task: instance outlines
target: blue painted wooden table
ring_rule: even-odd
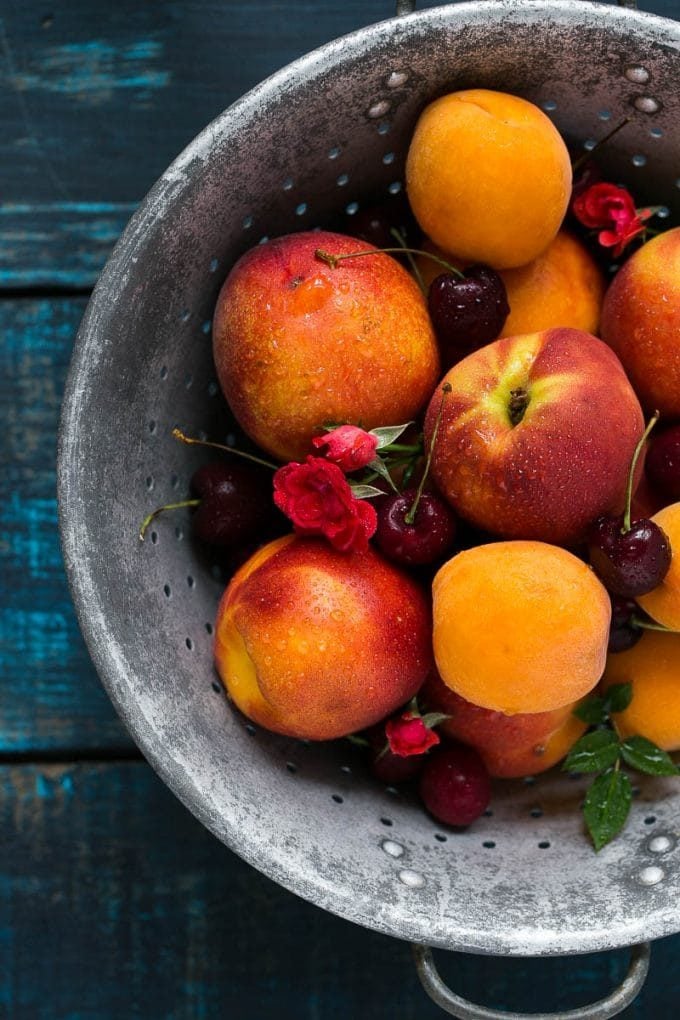
[[[0,304],[3,496],[0,506],[0,779],[0,1016],[22,1020],[228,1017],[232,1019],[440,1018],[416,981],[406,945],[352,926],[292,896],[249,868],[207,833],[169,793],[142,760],[102,691],[75,623],[58,547],[55,494],[55,448],[59,406],[72,343],[89,292],[115,239],[144,193],[185,144],[225,106],[278,67],[329,39],[392,14],[391,0],[340,0],[336,2],[167,0],[160,2],[65,0],[52,6],[5,0],[0,10]],[[500,1008],[570,1008],[603,995],[626,970],[626,952],[561,960],[502,961],[469,957],[441,959],[442,970],[463,994]],[[680,937],[656,943],[648,986],[624,1015],[637,1020],[678,1016]],[[654,0],[641,7],[668,16],[680,16],[679,0]]]

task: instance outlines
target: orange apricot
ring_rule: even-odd
[[[604,690],[614,684],[630,683],[632,687],[632,701],[626,709],[613,715],[614,724],[620,736],[624,738],[635,735],[644,736],[668,752],[680,750],[680,635],[648,630],[634,646],[627,651],[609,655],[603,679]]]
[[[429,710],[445,713],[449,717],[437,727],[445,735],[474,747],[480,754],[490,775],[501,778],[515,778],[544,772],[562,759],[587,729],[587,724],[574,715],[574,703],[547,712],[506,714],[474,705],[447,687],[435,672],[427,680],[419,693],[419,702]]]
[[[433,645],[436,664],[444,683],[473,704],[507,714],[545,712],[571,704],[589,692],[598,682],[605,666],[611,611],[610,599],[605,589],[587,565],[567,550],[541,542],[519,540],[486,544],[458,553],[439,570],[433,582]]]
[[[646,613],[658,623],[673,630],[680,631],[680,502],[666,506],[652,516],[651,520],[659,526],[669,538],[672,552],[671,564],[663,582],[646,595],[640,596],[636,600]]]
[[[548,117],[534,104],[517,96],[487,89],[472,89],[446,94],[428,105],[418,119],[407,155],[406,170],[407,194],[414,214],[423,232],[443,249],[469,261],[481,262],[498,269],[520,266],[531,262],[550,244],[560,227],[570,199],[572,178],[571,163],[565,143]]]
[[[512,269],[500,270],[500,275],[505,285],[510,312],[498,336],[509,336],[535,332],[559,326],[571,327],[596,335],[599,327],[600,311],[605,291],[605,279],[594,258],[583,243],[567,231],[561,230],[545,251],[527,265]],[[424,285],[428,287],[434,278],[446,270],[431,259],[419,255],[417,263]],[[465,267],[427,240],[423,247],[460,268]]]

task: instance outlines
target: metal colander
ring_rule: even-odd
[[[422,945],[505,955],[571,954],[632,945],[680,930],[680,788],[675,780],[641,778],[626,831],[596,856],[583,831],[579,808],[585,785],[558,773],[496,784],[491,810],[465,832],[440,829],[410,796],[382,786],[366,774],[361,757],[347,741],[316,745],[276,736],[247,723],[226,701],[212,663],[212,621],[225,581],[222,571],[192,544],[184,515],[160,517],[144,545],[137,538],[140,522],[153,507],[182,498],[203,453],[171,439],[173,425],[223,441],[234,427],[215,380],[211,351],[211,316],[220,285],[236,257],[263,238],[343,220],[346,233],[362,201],[402,189],[405,152],[416,118],[427,101],[448,90],[480,86],[521,94],[547,111],[569,143],[589,147],[625,116],[632,120],[605,148],[602,169],[633,189],[640,203],[665,204],[672,223],[680,211],[680,25],[657,17],[593,3],[486,0],[407,14],[357,32],[307,55],[261,84],[210,124],[165,173],[135,214],[100,278],[78,335],[63,408],[59,460],[61,526],[65,560],[83,633],[109,695],[148,760],[179,798],[217,837],[266,875],[319,906],[367,927]],[[420,952],[421,973],[431,994],[458,1016],[494,1016],[434,990],[427,953]],[[637,953],[629,985],[643,980],[644,954]],[[621,1007],[622,998],[591,1015],[610,1016]]]

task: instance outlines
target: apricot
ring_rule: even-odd
[[[562,224],[571,193],[572,175],[570,158],[565,143],[548,117],[534,104],[517,96],[485,89],[472,89],[446,94],[427,106],[417,121],[406,160],[406,190],[414,214],[423,232],[443,249],[467,261],[481,262],[499,270],[528,264],[547,248]]]
[[[651,239],[629,257],[613,278],[604,298],[601,323],[601,337],[618,355],[645,410],[651,412],[659,410],[664,419],[680,418],[680,228],[673,228]]]
[[[567,550],[541,542],[519,540],[491,543],[462,551],[440,568],[433,581],[433,645],[436,664],[443,682],[459,695],[478,706],[506,714],[548,712],[570,705],[588,693],[599,681],[605,664],[612,605],[605,589],[587,565]]]
[[[605,279],[593,256],[582,242],[565,230],[560,230],[544,252],[527,265],[518,268],[501,270],[500,275],[505,285],[510,311],[499,336],[508,336],[537,332],[559,326],[575,328],[596,335],[599,328],[600,313],[605,291]],[[444,270],[431,259],[419,255],[417,261],[419,270],[426,287]],[[450,261],[454,261],[434,245],[425,242],[423,249],[431,251]]]
[[[672,554],[670,567],[662,583],[646,595],[640,596],[636,600],[646,613],[658,623],[671,629],[680,631],[680,503],[675,503],[661,509],[650,518],[658,525],[667,536],[670,542]]]
[[[430,711],[444,712],[450,717],[438,726],[439,731],[454,739],[472,746],[479,752],[490,775],[501,778],[513,778],[540,773],[552,767],[566,755],[573,745],[586,731],[588,725],[573,715],[577,702],[546,712],[506,714],[477,706],[463,698],[445,685],[434,671],[422,687],[418,701]]]
[[[365,428],[400,424],[415,418],[433,391],[439,372],[438,352],[425,301],[413,277],[394,259],[382,252],[339,261],[334,268],[314,255],[318,248],[332,255],[346,255],[372,248],[366,242],[329,232],[303,232],[271,240],[247,252],[233,267],[220,290],[214,318],[213,349],[219,384],[240,426],[260,447],[281,460],[299,460],[311,451],[311,440],[329,421],[360,423]]]
[[[327,741],[373,725],[408,701],[419,688],[432,665],[430,609],[424,592],[415,580],[370,549],[365,553],[340,554],[323,540],[285,536],[263,547],[234,575],[220,602],[216,619],[214,652],[217,669],[230,698],[245,715],[265,728],[297,738]]]
[[[604,690],[613,684],[631,683],[632,687],[632,700],[627,709],[612,716],[617,732],[624,738],[635,735],[645,736],[667,752],[680,750],[680,635],[647,630],[638,642],[629,650],[609,656],[603,679]]]

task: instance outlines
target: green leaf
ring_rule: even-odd
[[[398,490],[384,461],[380,457],[376,457],[366,466],[380,476],[386,479],[393,490],[397,492]]]
[[[628,816],[632,800],[632,787],[629,777],[617,769],[611,768],[596,778],[587,792],[583,808],[584,819],[596,851],[598,851],[609,842],[621,831]]]
[[[413,423],[411,421],[401,425],[388,427],[380,427],[369,430],[369,434],[378,437],[377,449],[381,449],[396,441],[409,426]]]
[[[437,712],[431,712],[422,716],[422,721],[426,728],[431,729],[439,725],[443,722],[451,718],[449,714]]]
[[[372,498],[376,496],[385,496],[386,494],[383,490],[371,485],[359,484],[351,484],[351,488],[353,496],[358,499],[365,499]]]
[[[573,712],[574,715],[590,725],[597,725],[606,721],[607,713],[604,699],[595,695],[588,698],[579,705]]]
[[[587,733],[574,744],[562,767],[562,770],[582,773],[599,772],[612,766],[619,758],[619,742],[615,733],[608,728]]]
[[[350,743],[358,747],[369,747],[370,743],[368,739],[356,734],[349,734],[345,737]]]
[[[648,739],[640,736],[633,736],[621,742],[621,754],[627,764],[638,771],[652,775],[678,775],[680,771],[668,754]]]
[[[610,686],[607,690],[604,702],[607,711],[615,713],[623,711],[631,704],[633,693],[632,684],[629,682]]]

